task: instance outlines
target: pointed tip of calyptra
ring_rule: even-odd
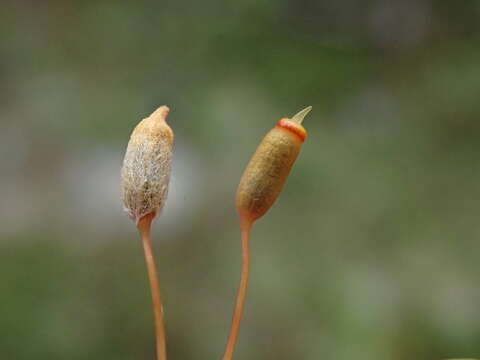
[[[149,117],[156,120],[165,121],[170,111],[170,109],[168,106],[164,105],[156,109]]]

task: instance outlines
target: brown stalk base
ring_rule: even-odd
[[[241,216],[241,233],[242,255],[242,262],[240,283],[237,295],[236,303],[233,315],[231,327],[224,355],[222,360],[232,360],[233,354],[237,340],[240,324],[242,318],[245,302],[249,276],[249,266],[250,262],[249,247],[249,241],[252,221]]]
[[[158,278],[151,243],[150,231],[152,221],[156,214],[152,213],[146,215],[140,219],[137,226],[141,236],[148,273],[149,282],[150,284],[155,324],[157,360],[167,360],[166,351],[165,328],[164,324],[163,309],[160,295],[160,291]]]

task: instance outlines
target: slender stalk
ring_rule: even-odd
[[[252,221],[242,216],[240,225],[241,229],[242,262],[240,282],[237,295],[235,308],[234,311],[230,331],[224,355],[222,360],[232,360],[233,354],[237,340],[240,324],[242,318],[245,302],[249,276],[249,267],[250,261],[249,246],[250,230],[251,232]]]
[[[147,268],[149,281],[150,285],[154,316],[155,324],[157,360],[167,360],[166,350],[165,329],[162,303],[161,301],[159,284],[157,272],[151,244],[151,235],[150,237],[151,224],[154,217],[154,212],[141,218],[138,223],[138,228],[141,236]]]

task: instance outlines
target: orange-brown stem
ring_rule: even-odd
[[[138,223],[138,228],[141,236],[147,268],[149,281],[150,285],[154,316],[155,324],[157,360],[167,360],[166,351],[165,328],[164,324],[163,309],[160,295],[160,291],[158,277],[151,244],[151,235],[150,237],[151,224],[154,217],[154,212],[141,218]]]
[[[233,354],[237,340],[241,320],[244,308],[248,283],[250,258],[249,251],[249,242],[251,227],[253,221],[249,218],[241,215],[241,235],[242,257],[241,276],[237,296],[236,303],[233,315],[232,322],[223,360],[232,360]]]

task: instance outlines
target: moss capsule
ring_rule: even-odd
[[[260,144],[255,152],[242,176],[237,192],[236,203],[237,209],[242,216],[248,216],[253,221],[263,216],[274,203],[281,191],[293,165],[307,136],[307,132],[301,124],[304,118],[312,108],[308,107],[290,119],[286,118],[281,119],[273,129],[269,131]]]

